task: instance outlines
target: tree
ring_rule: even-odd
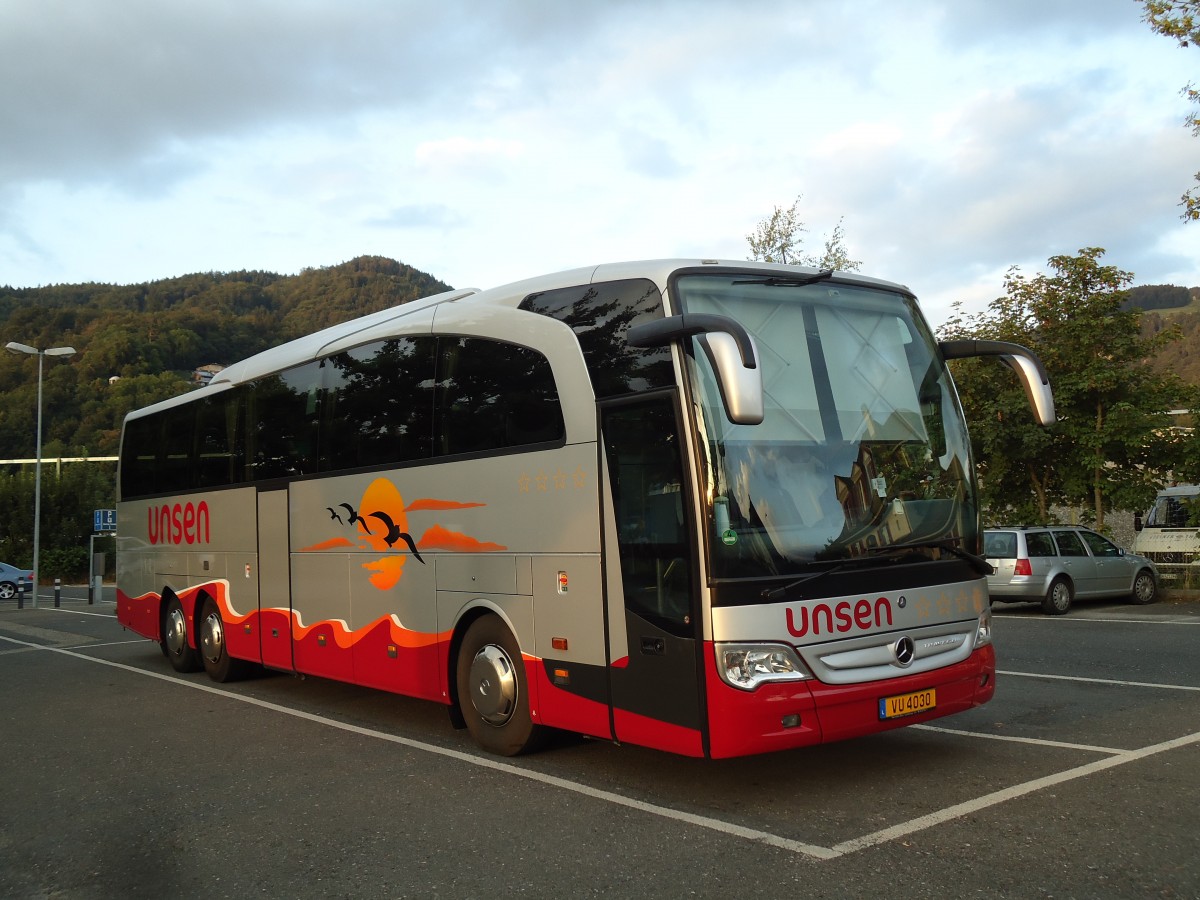
[[[1026,277],[1013,267],[1005,277],[1005,294],[974,320],[964,320],[960,310],[939,332],[940,337],[1009,340],[1031,347],[1044,361],[1054,392],[1059,422],[1044,431],[1033,423],[1015,387],[999,388],[978,362],[970,366],[954,363],[956,376],[973,425],[973,443],[981,468],[985,503],[1004,511],[1035,511],[1046,522],[1052,502],[1088,508],[1097,528],[1103,528],[1105,513],[1112,508],[1143,508],[1182,457],[1182,448],[1170,439],[1168,410],[1185,402],[1188,390],[1176,376],[1155,374],[1147,359],[1163,344],[1178,339],[1173,329],[1145,338],[1140,331],[1140,309],[1121,310],[1133,274],[1101,263],[1102,248],[1083,248],[1077,256],[1056,256],[1047,261],[1053,273]]]
[[[803,243],[803,236],[808,230],[800,219],[798,209],[803,196],[798,196],[791,206],[787,208],[776,206],[770,216],[760,222],[753,233],[746,237],[751,249],[750,259],[759,261],[812,266],[821,269],[830,269],[844,271],[858,271],[862,261],[851,259],[844,243],[843,219],[839,219],[832,232],[825,238],[823,252],[819,255],[802,255],[800,249]]]
[[[1200,43],[1200,0],[1144,0],[1144,19],[1156,33],[1174,39],[1184,48]],[[1188,221],[1200,219],[1200,171],[1194,177],[1198,184],[1182,195],[1180,203],[1184,211],[1180,217]],[[1200,92],[1190,83],[1180,91],[1193,105],[1200,105]],[[1200,113],[1194,112],[1187,117],[1185,123],[1195,136],[1200,136]]]

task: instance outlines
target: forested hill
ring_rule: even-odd
[[[1174,373],[1191,385],[1200,386],[1200,288],[1187,288],[1170,285],[1155,285],[1131,288],[1129,298],[1122,306],[1126,309],[1136,307],[1142,310],[1142,332],[1147,336],[1159,333],[1169,327],[1177,328],[1182,337],[1160,349],[1152,363],[1155,370],[1162,373]]]
[[[263,272],[205,273],[134,285],[82,284],[19,289],[0,287],[0,345],[15,341],[38,347],[72,346],[79,352],[68,360],[45,358],[43,455],[115,455],[121,423],[127,411],[189,389],[193,370],[206,364],[228,364],[275,345],[335,323],[449,289],[434,277],[388,258],[361,257],[337,266],[305,270],[293,277]],[[0,458],[31,457],[35,451],[37,359],[24,354],[0,353]]]

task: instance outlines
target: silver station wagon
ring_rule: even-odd
[[[1142,556],[1127,551],[1090,529],[1074,526],[1016,526],[985,530],[984,555],[995,570],[987,579],[992,600],[1004,602],[1040,602],[1046,614],[1059,615],[1067,612],[1075,599],[1125,597],[1138,604],[1151,603],[1158,594],[1158,572],[1153,562]]]

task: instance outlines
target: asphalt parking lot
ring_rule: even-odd
[[[543,753],[511,761],[483,756],[438,706],[326,681],[271,674],[227,686],[173,672],[155,645],[120,630],[109,601],[90,606],[65,592],[62,608],[0,605],[0,744],[4,787],[0,813],[0,896],[9,897],[280,897],[685,896],[815,896],[1200,897],[1200,600],[1169,600],[1147,607],[1081,602],[1065,617],[1045,617],[1033,606],[998,606],[995,629],[1000,671],[995,701],[961,716],[828,747],[722,762],[691,760],[564,735]]]

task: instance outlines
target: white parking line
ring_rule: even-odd
[[[830,851],[839,856],[903,837],[911,834],[1031,793],[1164,752],[1200,742],[1200,732],[1133,751],[1128,751],[1082,766],[1029,781],[910,820],[834,846]]]
[[[146,639],[142,638],[132,640],[120,641],[92,644],[69,645],[61,649],[67,650],[84,649],[82,648],[93,649],[114,646],[119,646],[131,644],[145,643]]]
[[[994,740],[1011,743],[1021,743],[1060,749],[1100,753],[1110,755],[1118,755],[1129,751],[1121,749],[1054,741],[1049,740],[960,730],[922,724],[908,726],[917,730],[930,731],[959,736]]]
[[[1000,611],[1000,617],[1006,620],[1068,624],[1072,623],[1133,624],[1200,626],[1200,619],[1193,617],[1155,617],[1137,618],[1114,615],[1110,617],[1089,617],[1076,615],[1058,616],[1039,615],[1028,612],[1023,614],[1019,611]],[[994,614],[999,611],[993,606],[992,610]]]
[[[87,611],[69,608],[64,608],[48,607],[48,611],[77,614],[80,615],[87,615],[99,617],[115,618],[115,611],[112,613],[104,613]]]
[[[233,693],[210,684],[183,680],[173,676],[91,656],[65,648],[37,645],[1,635],[0,640],[32,649],[50,652],[215,695],[358,735],[385,741],[471,765],[514,776],[612,804],[730,836],[753,841],[819,860],[830,860],[918,832],[1040,790],[1164,752],[1200,742],[1200,732],[1134,751],[1109,751],[1114,755],[1086,765],[1019,784],[828,847],[818,846],[717,819],[660,806],[558,777],[523,769],[518,766],[339,721],[256,698]]]
[[[1188,691],[1193,692],[1200,692],[1200,686],[1181,685],[1161,683],[1151,683],[1072,676],[997,670],[997,675],[1067,681],[1086,683],[1104,684],[1116,686]]]

